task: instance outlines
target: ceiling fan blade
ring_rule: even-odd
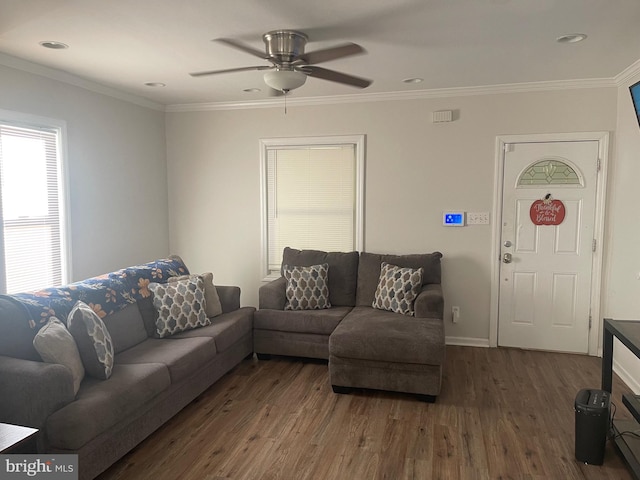
[[[265,51],[261,51],[245,45],[236,41],[232,39],[224,38],[220,38],[212,40],[214,41],[222,43],[234,48],[245,52],[262,59],[268,59],[269,57]]]
[[[366,88],[373,82],[370,80],[350,75],[339,72],[321,67],[313,66],[309,65],[309,66],[300,67],[297,69],[312,77],[320,78],[326,80],[349,85],[361,88]]]
[[[343,45],[326,49],[306,53],[299,56],[296,61],[301,60],[305,63],[310,64],[316,64],[353,55],[366,53],[365,49],[359,45],[352,43],[348,43]]]
[[[250,67],[243,67],[228,69],[207,71],[197,72],[193,72],[189,74],[193,77],[197,77],[211,75],[229,73],[247,71],[264,70],[268,70],[276,67],[270,66],[252,66]]]

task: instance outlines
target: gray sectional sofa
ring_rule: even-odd
[[[211,325],[186,331],[164,338],[154,336],[154,307],[150,298],[144,298],[102,318],[111,337],[115,354],[111,377],[105,380],[85,376],[75,396],[71,371],[62,365],[43,362],[32,344],[37,330],[30,321],[28,311],[10,297],[0,297],[0,422],[16,424],[38,428],[38,452],[49,453],[74,453],[79,455],[79,475],[82,480],[94,478],[144,439],[245,358],[253,353],[252,327],[254,307],[240,308],[240,288],[230,286],[216,286],[223,313],[211,320]]]
[[[341,393],[347,392],[352,388],[374,389],[413,393],[428,401],[433,401],[440,391],[445,350],[443,317],[444,301],[441,283],[441,253],[406,255],[389,255],[364,252],[329,252],[284,248],[283,265],[307,267],[322,264],[328,265],[328,293],[331,307],[326,309],[286,310],[287,297],[286,293],[287,281],[283,276],[260,287],[259,294],[259,307],[254,316],[254,350],[260,359],[267,359],[271,355],[280,355],[328,359],[330,378],[334,391]],[[423,268],[422,285],[414,303],[415,315],[409,316],[372,307],[383,262],[401,267]]]

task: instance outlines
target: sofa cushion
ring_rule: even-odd
[[[166,366],[160,363],[125,365],[115,365],[111,377],[104,382],[89,377],[84,380],[75,400],[51,415],[46,422],[46,430],[49,444],[53,449],[77,450],[95,437],[146,405],[157,395],[170,386],[170,376]]]
[[[40,357],[34,347],[33,342],[34,337],[37,331],[29,325],[31,321],[29,313],[22,303],[8,296],[0,295],[0,333],[0,355],[29,360],[40,361]]]
[[[330,354],[338,357],[389,362],[439,365],[443,364],[445,348],[443,321],[436,319],[401,316],[395,313],[374,309],[370,307],[355,307],[336,328],[329,340],[329,348]]]
[[[220,315],[223,311],[218,292],[213,282],[213,273],[209,272],[195,276],[200,277],[204,283],[205,301],[205,310],[207,317],[211,318]],[[168,278],[168,282],[173,282],[190,278],[186,274],[185,276],[173,277]]]
[[[153,296],[153,305],[158,312],[156,323],[157,335],[162,338],[186,330],[203,326],[209,325],[210,321],[206,315],[205,306],[204,281],[198,276],[190,276],[182,280],[164,284],[154,283],[148,284]]]
[[[332,306],[354,306],[356,298],[356,283],[358,272],[358,266],[359,256],[358,252],[327,252],[315,250],[301,250],[285,247],[283,254],[283,265],[298,266],[309,266],[327,263],[329,267],[328,278],[329,300]],[[280,272],[284,275],[284,271]]]
[[[287,282],[286,288],[286,292],[287,301],[285,305],[285,310],[309,310],[330,308],[328,284],[328,263],[306,267],[298,266],[283,265],[283,270],[284,276]]]
[[[34,346],[44,362],[64,365],[71,371],[73,378],[74,390],[74,394],[77,394],[81,382],[84,377],[85,371],[75,340],[64,324],[55,317],[50,317],[46,325],[38,331],[33,341]]]
[[[67,325],[68,329],[75,339],[86,373],[91,376],[102,380],[107,379],[111,375],[114,358],[114,350],[110,335],[105,325],[99,316],[84,302],[78,301],[69,314]]]
[[[173,384],[188,376],[215,356],[217,351],[213,338],[199,337],[198,338],[166,339],[148,339],[133,347],[118,354],[115,359],[115,365],[129,364],[154,363],[165,364],[168,368]]]
[[[252,334],[254,307],[244,307],[237,310],[223,314],[212,320],[211,325],[197,329],[183,332],[168,338],[171,339],[190,338],[199,337],[210,337],[214,339],[217,352],[221,353],[227,350],[240,340],[248,335]]]
[[[115,353],[125,350],[143,341],[148,337],[140,310],[136,304],[132,304],[127,306],[123,309],[106,316],[102,319],[110,335]]]
[[[422,283],[423,285],[441,282],[441,273],[440,260],[443,255],[439,252],[435,252],[428,254],[390,255],[361,252],[358,266],[357,285],[357,293],[356,306],[371,306],[374,300],[375,292],[378,284],[382,261],[399,267],[420,268],[424,268]]]
[[[414,315],[414,302],[422,287],[423,268],[414,269],[410,268],[403,268],[383,262],[381,270],[378,284],[372,305],[375,308],[412,316]]]
[[[344,317],[351,311],[352,307],[332,307],[331,309],[321,310],[293,311],[282,311],[265,309],[256,311],[254,315],[254,329],[315,334],[328,335],[332,333]]]

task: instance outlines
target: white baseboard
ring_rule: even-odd
[[[445,339],[445,344],[448,345],[463,346],[480,347],[484,347],[489,348],[489,339],[476,338],[460,337],[453,337],[447,336]]]

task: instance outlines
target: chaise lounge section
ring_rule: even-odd
[[[405,255],[389,255],[364,252],[327,252],[285,248],[283,255],[283,274],[286,266],[307,267],[324,264],[328,266],[327,282],[330,308],[302,310],[285,310],[287,302],[287,280],[283,277],[262,286],[259,293],[259,308],[254,317],[254,350],[261,359],[273,354],[328,359],[331,385],[336,393],[345,393],[354,388],[361,388],[413,393],[425,400],[434,401],[440,390],[445,353],[443,320],[444,304],[441,281],[440,253]],[[421,270],[421,275],[415,298],[411,303],[412,314],[404,314],[373,307],[381,281],[383,263],[410,271]]]

